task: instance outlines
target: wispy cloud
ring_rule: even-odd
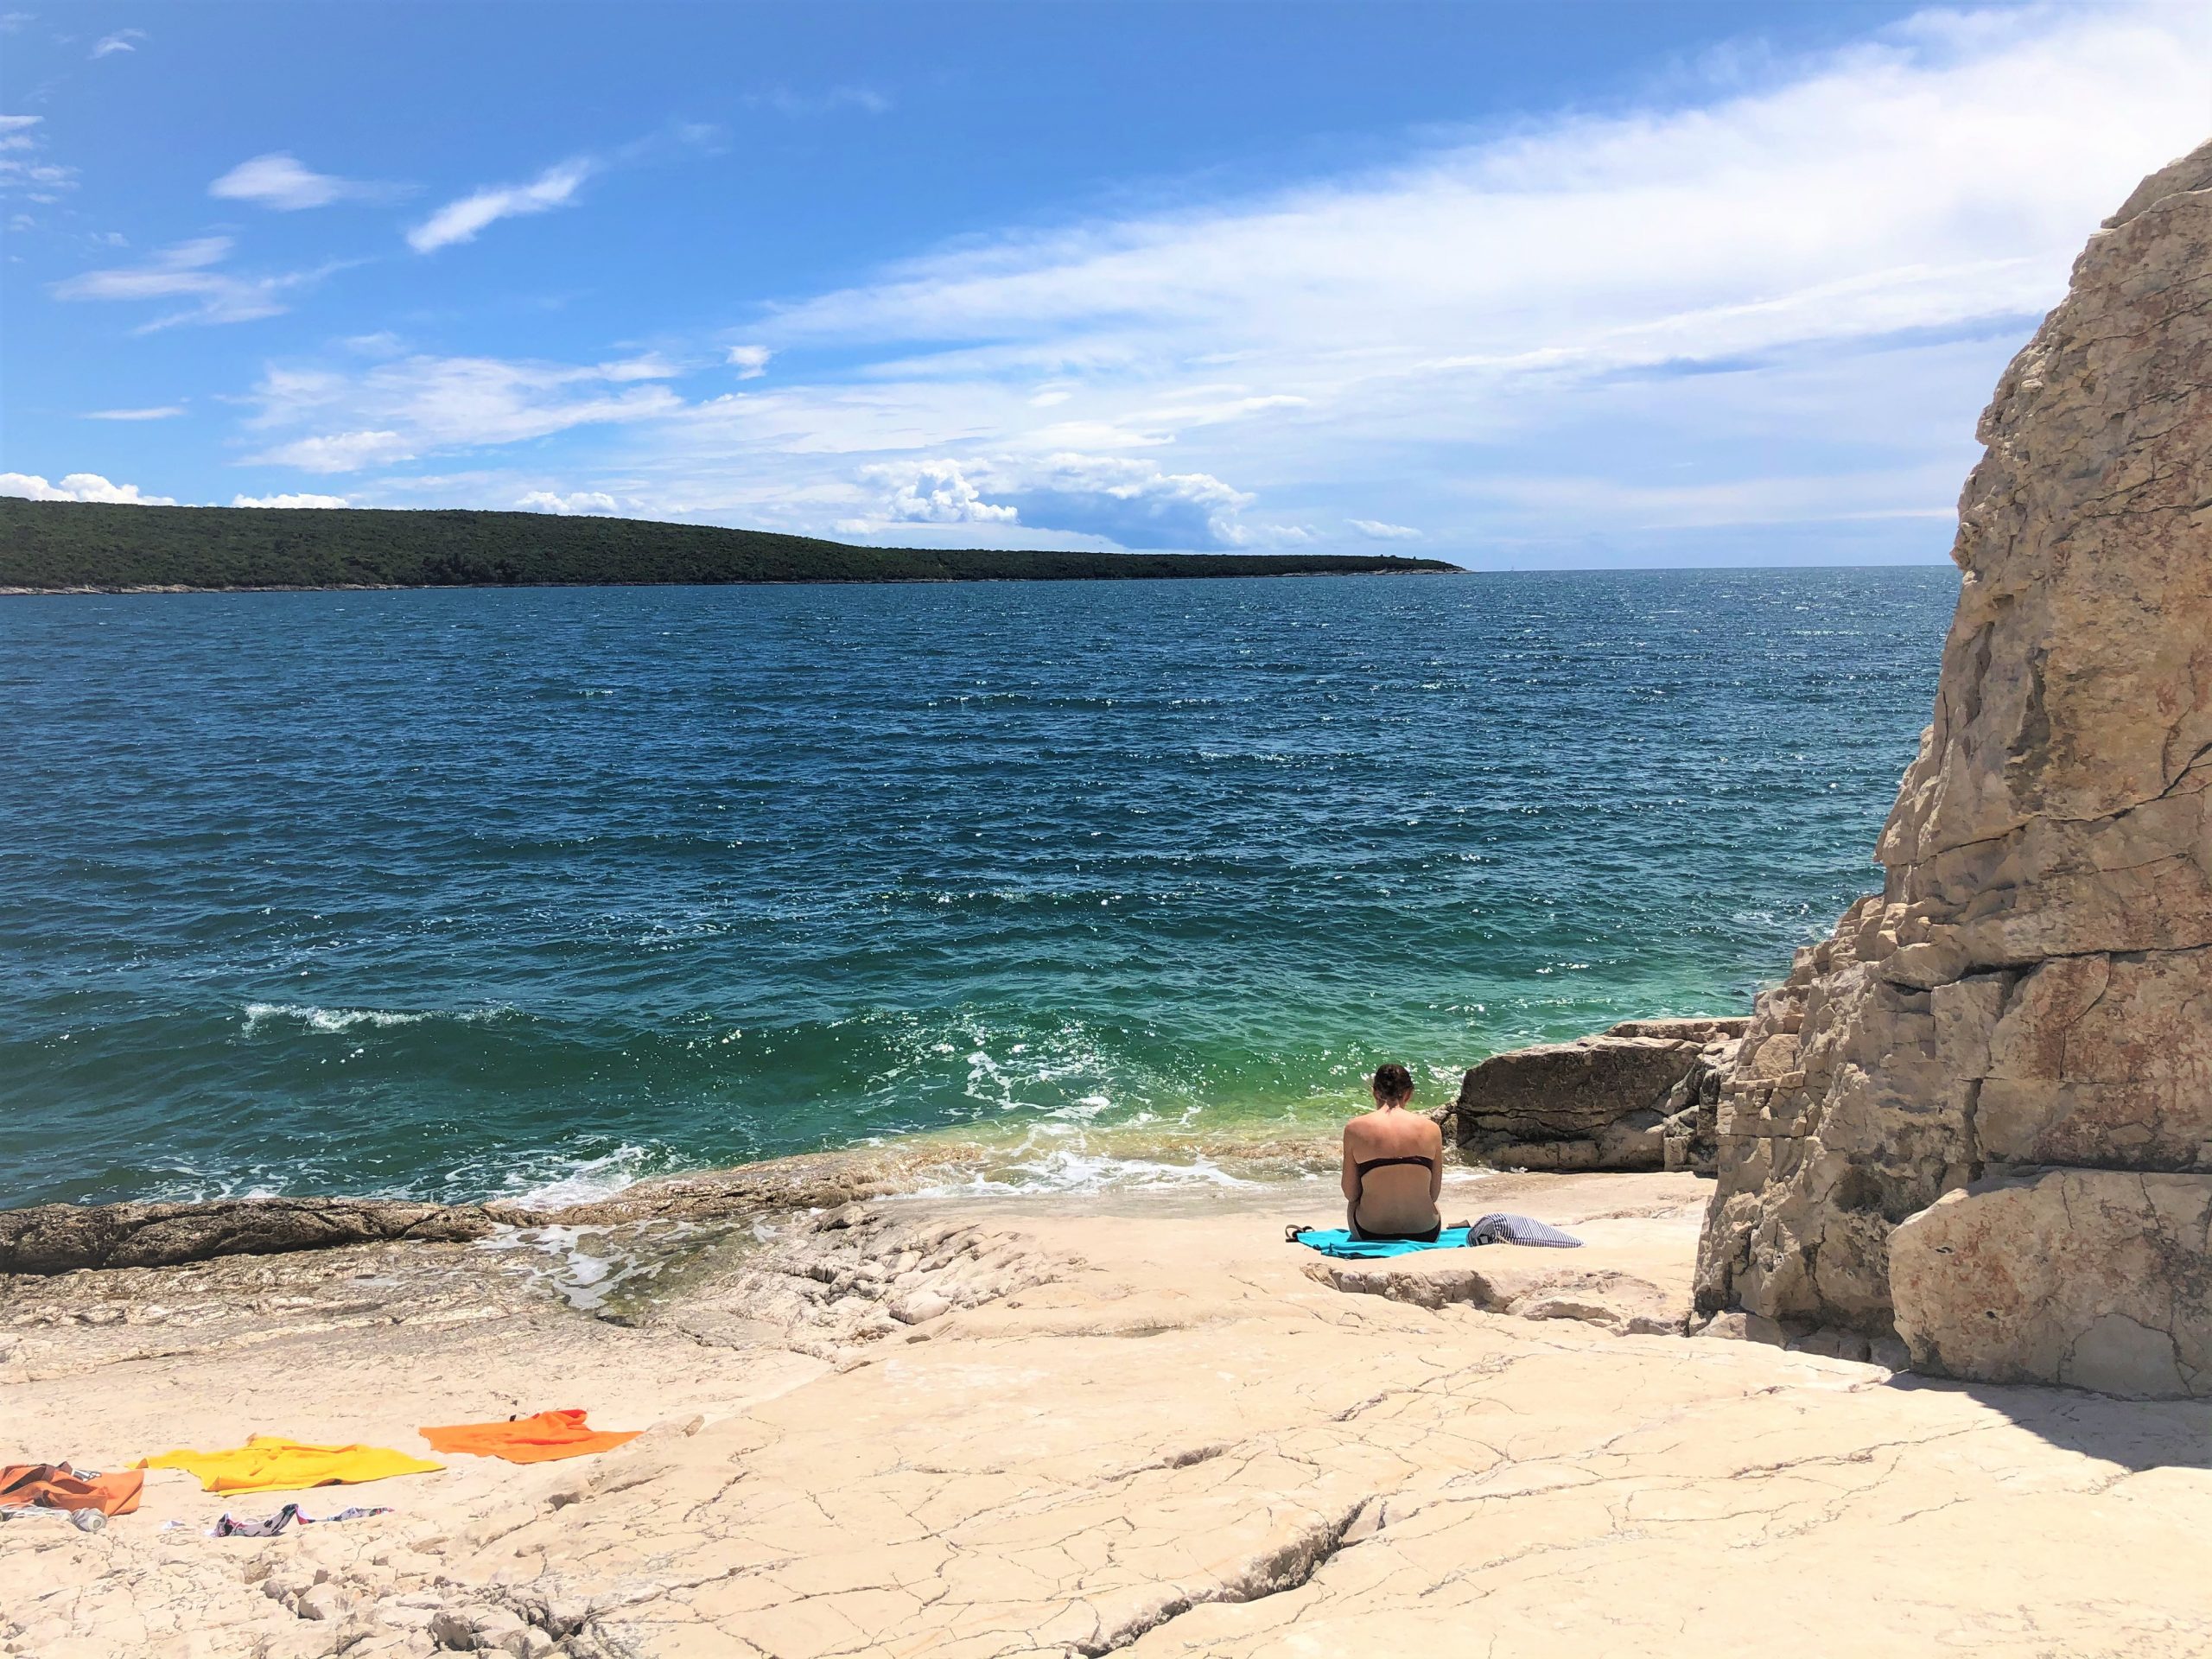
[[[175,505],[171,498],[145,494],[136,485],[117,485],[102,475],[88,473],[68,474],[52,484],[43,476],[0,472],[0,495],[40,501],[69,501],[137,505]]]
[[[139,408],[116,409],[86,412],[83,418],[114,422],[144,422],[162,420],[182,416],[186,411],[182,405],[163,405]]]
[[[1390,541],[1407,541],[1422,539],[1423,532],[1416,528],[1376,520],[1354,518],[1347,521],[1352,529],[1370,539]]]
[[[252,459],[321,473],[348,472],[436,453],[496,446],[543,438],[577,427],[646,421],[671,415],[684,404],[663,382],[676,371],[650,356],[585,365],[420,355],[376,365],[357,374],[314,368],[271,367],[256,388],[255,429],[272,434],[290,433]]]
[[[55,202],[61,194],[76,187],[77,171],[74,168],[32,158],[45,147],[43,135],[38,131],[44,118],[34,115],[0,115],[0,194],[16,194],[41,204]]]
[[[124,29],[99,38],[92,48],[88,55],[95,60],[122,53],[134,52],[137,48],[136,43],[149,38],[146,31],[137,29]]]
[[[765,376],[767,366],[774,353],[770,348],[758,345],[737,345],[728,348],[726,359],[728,365],[736,369],[738,379],[753,379]]]
[[[218,199],[246,201],[278,211],[298,211],[326,206],[341,200],[374,198],[387,192],[385,187],[313,172],[288,152],[272,152],[245,160],[209,184],[209,194]]]
[[[235,323],[279,315],[287,308],[283,296],[319,279],[337,267],[270,276],[244,276],[216,269],[226,260],[234,245],[230,238],[213,235],[175,245],[135,266],[87,271],[54,284],[51,291],[57,299],[67,301],[137,302],[184,297],[193,303],[141,326],[139,333],[149,332],[181,323]]]
[[[482,230],[500,219],[540,213],[570,204],[582,186],[597,168],[595,163],[582,157],[555,165],[527,184],[487,187],[447,204],[407,232],[406,241],[416,251],[424,253],[473,240]]]

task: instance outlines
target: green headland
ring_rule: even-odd
[[[1264,575],[1454,573],[1458,568],[1440,561],[1383,556],[1123,554],[1011,550],[930,550],[866,547],[766,531],[617,518],[548,516],[533,512],[365,509],[264,509],[40,502],[0,498],[0,591],[34,592],[804,582],[868,582],[1007,580],[1178,579]]]

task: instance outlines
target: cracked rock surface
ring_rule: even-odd
[[[1892,1231],[1948,1193],[2042,1166],[2160,1174],[2181,1207],[2212,1205],[2212,143],[2149,178],[2088,244],[2065,298],[2005,372],[1980,426],[1986,453],[1964,487],[1954,556],[1964,573],[1933,715],[1878,844],[1885,888],[1847,912],[1830,940],[1801,952],[1786,984],[1762,998],[1720,1089],[1715,1119],[1719,1179],[1698,1268],[1700,1310],[1910,1341],[1916,1366],[1986,1379],[2069,1375],[2056,1360],[2080,1334],[2058,1301],[2018,1298],[2005,1341],[1988,1340],[1989,1276],[1948,1279],[1923,1255],[1892,1296]],[[2135,1306],[2134,1274],[2152,1263],[2179,1352],[2212,1344],[2201,1286],[2212,1274],[2212,1243],[2173,1230],[2146,1256],[2142,1230],[2100,1224],[2068,1249],[2074,1300]],[[1923,1234],[1973,1224],[1983,1268],[2012,1248],[2027,1277],[2048,1234],[2039,1208],[2009,1186],[1951,1209]],[[2177,1362],[2161,1372],[2177,1393],[2212,1394],[2212,1373]]]
[[[425,1243],[9,1282],[15,1358],[0,1389],[0,1456],[67,1456],[100,1468],[175,1445],[226,1446],[257,1429],[418,1448],[413,1426],[581,1404],[600,1426],[649,1431],[606,1456],[526,1468],[459,1457],[442,1473],[296,1495],[311,1514],[378,1503],[393,1514],[262,1540],[207,1538],[217,1513],[272,1511],[287,1497],[210,1497],[179,1471],[152,1471],[143,1510],[86,1535],[49,1516],[0,1521],[0,1654],[52,1659],[116,1656],[623,1656],[1035,1655],[1772,1654],[1778,1605],[1840,1651],[2191,1656],[2212,1647],[2212,1587],[2196,1567],[2212,1515],[2212,1405],[1899,1379],[1880,1367],[1751,1343],[1699,1340],[1340,1290],[1280,1234],[1327,1192],[1311,1184],[1195,1195],[905,1202],[829,1211],[773,1234],[676,1235],[658,1277],[590,1318],[521,1249]],[[1447,1186],[1447,1201],[1522,1210],[1674,1262],[1654,1277],[1686,1287],[1695,1233],[1688,1176],[1508,1176]],[[910,1322],[896,1311],[925,1294],[944,1306]]]

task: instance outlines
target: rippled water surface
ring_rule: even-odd
[[[0,1202],[250,1192],[584,1192],[645,1173],[936,1130],[976,1142],[992,1179],[1075,1185],[1133,1173],[1211,1174],[1197,1147],[1315,1125],[1340,1112],[1379,1058],[1408,1058],[1432,1101],[1484,1052],[1640,1014],[1734,1009],[1875,876],[1869,849],[1927,712],[1956,577],[1947,569],[912,587],[484,591],[1,599]]]

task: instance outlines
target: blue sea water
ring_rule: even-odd
[[[1871,845],[1929,709],[1955,575],[1925,568],[1093,583],[166,595],[0,599],[0,1203],[274,1192],[577,1195],[646,1174],[932,1131],[975,1146],[981,1176],[1041,1185],[1215,1175],[1227,1148],[1334,1119],[1381,1058],[1407,1059],[1433,1102],[1483,1054],[1643,1014],[1736,1010],[1876,878]]]

